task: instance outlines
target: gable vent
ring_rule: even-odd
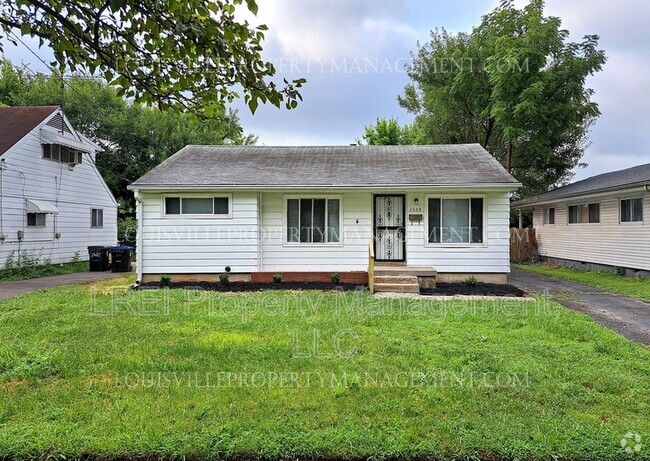
[[[57,114],[49,120],[46,124],[46,125],[54,128],[58,130],[59,131],[63,131],[71,134],[71,132],[68,127],[64,121],[63,117],[59,114]]]

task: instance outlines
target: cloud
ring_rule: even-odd
[[[266,55],[270,56],[274,53],[287,57],[302,59],[317,58],[339,59],[343,57],[360,56],[364,57],[381,53],[383,48],[396,42],[413,43],[418,35],[408,24],[400,19],[400,10],[403,10],[403,0],[394,1],[382,0],[375,1],[367,0],[266,0],[259,3],[259,11],[257,17],[249,20],[254,24],[266,24],[270,29],[267,35]]]

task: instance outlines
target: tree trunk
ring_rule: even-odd
[[[506,169],[509,173],[511,172],[512,158],[512,141],[508,141],[506,156]]]

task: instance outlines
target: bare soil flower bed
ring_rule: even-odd
[[[226,283],[216,282],[172,282],[167,286],[172,289],[199,288],[207,291],[228,292],[256,292],[270,290],[287,290],[302,291],[311,290],[328,291],[332,290],[341,291],[353,291],[362,289],[365,285],[349,284],[343,284],[337,285],[327,282],[283,282],[279,283],[271,282],[230,282]],[[164,288],[159,282],[148,282],[138,285],[137,289],[148,288]]]
[[[490,296],[513,297],[523,297],[527,294],[519,289],[511,285],[483,283],[477,283],[474,285],[462,282],[457,283],[437,283],[436,287],[432,289],[421,289],[421,295],[442,296],[452,296],[456,295],[473,296]]]

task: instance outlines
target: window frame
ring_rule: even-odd
[[[586,225],[595,226],[599,226],[601,223],[601,210],[602,206],[600,201],[590,201],[586,202],[574,203],[569,203],[566,208],[566,221],[567,225],[572,226]],[[574,206],[579,207],[589,206],[594,204],[598,205],[598,222],[576,222],[574,223],[570,222],[570,208]],[[589,214],[589,212],[586,213]]]
[[[175,194],[161,194],[161,217],[165,219],[231,219],[233,216],[233,203],[232,194],[225,194],[217,193],[213,194],[209,193],[191,193]],[[195,198],[209,198],[213,200],[213,214],[183,214],[182,201],[184,199],[193,199]],[[180,210],[179,214],[167,214],[166,209],[166,198],[180,198]],[[218,198],[226,198],[228,201],[228,214],[214,214],[214,199]]]
[[[310,248],[325,247],[342,247],[344,244],[343,199],[342,195],[322,194],[291,194],[283,196],[283,209],[282,218],[283,222],[282,231],[282,243],[284,247],[306,247]],[[339,242],[292,242],[288,241],[288,200],[300,200],[304,199],[324,199],[326,202],[325,219],[325,228],[327,234],[327,217],[328,215],[327,200],[335,199],[339,201]]]
[[[487,214],[488,204],[488,194],[425,194],[424,213],[424,246],[434,248],[488,248],[488,218]],[[483,199],[482,221],[483,225],[482,234],[482,242],[472,243],[470,238],[470,242],[466,243],[462,242],[453,242],[448,243],[440,242],[429,242],[429,199],[441,199],[441,221],[444,208],[442,202],[446,199],[465,199],[469,200],[468,212],[470,225],[471,223],[471,199]]]
[[[554,226],[556,222],[556,209],[555,205],[550,207],[544,207],[542,211],[542,222],[543,226]],[[551,223],[549,218],[550,216],[550,210],[553,210],[553,222]]]
[[[47,213],[35,213],[27,212],[26,215],[26,227],[33,228],[43,228],[47,227]],[[29,215],[34,215],[35,217],[35,224],[30,224],[29,221]],[[42,224],[38,224],[38,216],[43,216],[43,222]]]
[[[619,225],[643,225],[645,222],[645,200],[643,194],[638,196],[634,196],[626,197],[619,198],[618,203],[618,217]],[[640,199],[641,201],[642,219],[639,221],[632,221],[632,208],[630,208],[630,221],[622,221],[622,202],[627,200],[628,201],[637,200],[635,199]]]
[[[42,158],[53,162],[70,165],[71,164],[79,165],[83,163],[83,152],[69,147],[64,145],[58,144],[45,143],[41,144],[42,148]],[[73,155],[74,157],[74,162],[66,161],[63,160],[63,149],[66,149],[66,156]],[[52,157],[52,149],[53,145],[58,147],[57,159]],[[45,149],[47,145],[49,148],[49,157],[45,155]]]
[[[90,211],[90,228],[93,229],[101,229],[104,227],[103,224],[103,213],[104,209],[102,208],[91,208]],[[93,223],[95,212],[101,212],[101,225],[97,225],[97,224],[93,225]],[[98,218],[99,217],[100,213],[97,213]]]

